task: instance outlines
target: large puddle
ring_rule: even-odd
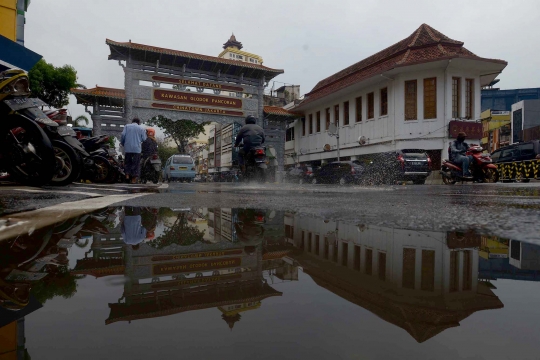
[[[392,228],[302,216],[288,212],[259,209],[201,208],[149,208],[113,207],[72,219],[0,243],[0,359],[167,359],[171,358],[219,359],[459,359],[537,359],[539,352],[538,326],[540,318],[540,244],[523,242],[469,233],[425,231]]]

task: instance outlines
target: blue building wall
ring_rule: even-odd
[[[540,99],[540,88],[527,88],[523,89],[511,89],[507,90],[491,89],[481,89],[481,111],[484,111],[488,109],[506,111],[511,111],[511,105],[523,100],[536,99]]]

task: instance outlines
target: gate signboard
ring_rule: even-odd
[[[119,61],[125,72],[125,116],[128,123],[132,118],[139,117],[143,122],[155,116],[160,115],[173,120],[191,120],[199,123],[206,122],[217,122],[225,125],[238,122],[240,118],[251,115],[259,119],[262,126],[263,112],[264,88],[270,79],[284,72],[283,70],[269,68],[262,65],[162,48],[128,42],[118,42],[106,40],[111,52],[108,59]]]

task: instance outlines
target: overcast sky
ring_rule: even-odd
[[[77,70],[79,82],[90,88],[96,85],[124,88],[123,72],[116,62],[107,60],[109,49],[105,44],[106,38],[118,41],[129,41],[184,51],[216,56],[221,52],[223,44],[233,32],[244,45],[244,50],[263,56],[265,66],[286,70],[275,81],[300,85],[302,94],[311,90],[318,81],[408,36],[422,24],[426,23],[453,39],[464,41],[465,47],[479,56],[506,60],[510,64],[499,77],[501,88],[540,87],[540,43],[537,38],[540,33],[540,0],[445,1],[369,0],[274,0],[270,1],[250,0],[211,1],[207,0],[145,0],[33,0],[27,13],[25,45],[55,65],[71,64]],[[73,97],[69,107],[74,117],[83,113],[85,108],[76,105]]]

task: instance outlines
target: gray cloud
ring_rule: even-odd
[[[422,23],[426,23],[450,37],[465,42],[465,47],[480,56],[507,60],[509,64],[500,77],[500,88],[535,87],[540,86],[536,74],[540,64],[540,43],[530,38],[540,22],[540,2],[534,0],[514,2],[508,1],[413,1],[391,0],[381,1],[315,0],[293,1],[287,0],[261,1],[229,0],[225,2],[205,0],[195,1],[173,0],[149,1],[136,0],[92,1],[51,0],[32,2],[27,14],[26,35],[26,46],[43,55],[46,60],[56,65],[71,64],[77,69],[80,82],[89,87],[96,86],[123,87],[123,72],[116,62],[106,60],[110,50],[105,44],[106,37],[118,41],[129,41],[215,56],[220,53],[222,45],[233,31],[246,50],[264,57],[264,65],[285,70],[284,74],[274,80],[299,85],[304,93],[312,89],[316,82],[408,36]],[[73,100],[69,107],[75,117],[85,110]]]

